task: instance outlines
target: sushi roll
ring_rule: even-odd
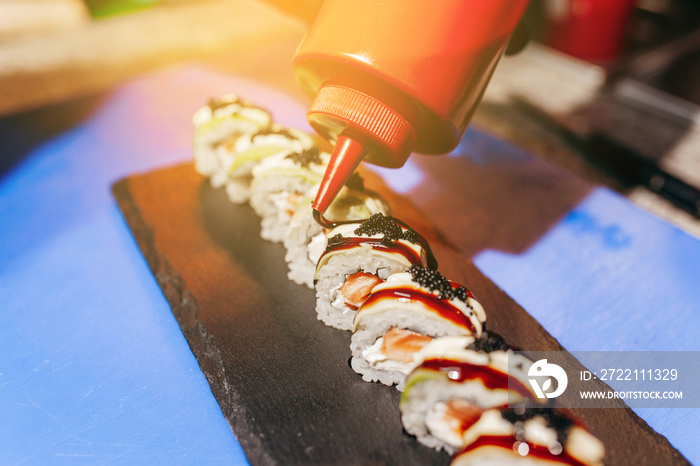
[[[486,316],[482,307],[466,288],[444,278],[439,272],[414,265],[407,272],[392,274],[386,281],[375,286],[356,314],[353,324],[353,334],[351,340],[352,368],[363,376],[365,381],[378,381],[387,385],[398,384],[401,391],[406,376],[415,366],[414,355],[436,337],[457,336],[480,337]]]
[[[316,145],[312,137],[303,131],[276,124],[272,124],[253,133],[247,133],[238,138],[228,154],[228,169],[224,183],[226,192],[233,203],[242,203],[248,201],[253,168],[267,157],[277,154],[303,153],[314,149]]]
[[[313,187],[306,199],[301,201],[290,221],[284,244],[287,251],[285,258],[289,268],[288,276],[291,281],[313,288],[314,273],[319,259],[325,249],[330,229],[323,228],[314,219],[311,204],[317,188]],[[326,218],[333,222],[344,222],[368,218],[373,214],[380,212],[388,215],[389,209],[385,201],[377,194],[364,188],[363,181],[359,174],[354,174],[332,203],[326,212]]]
[[[283,152],[268,156],[252,169],[253,178],[250,188],[250,205],[261,218],[261,238],[274,242],[282,243],[286,236],[290,220],[302,200],[309,195],[311,189],[321,182],[329,157],[328,153],[320,153],[317,147],[299,152]]]
[[[193,116],[193,123],[195,127],[193,138],[193,151],[194,163],[196,171],[209,178],[213,187],[222,187],[228,178],[228,173],[231,165],[235,159],[235,146],[239,138],[245,135],[251,135],[270,125],[272,121],[271,115],[267,111],[241,99],[232,94],[225,94],[197,110]]]
[[[368,296],[373,287],[382,282],[393,273],[407,271],[412,265],[438,267],[426,241],[416,232],[396,219],[378,213],[361,223],[341,225],[330,231],[326,248],[318,262],[314,278],[317,300],[316,308],[318,319],[330,326],[345,330],[351,330],[356,311]]]
[[[527,372],[533,363],[523,356],[512,353],[502,339],[496,334],[487,331],[483,337],[472,341],[456,338],[442,338],[436,339],[420,351],[416,358],[423,361],[408,375],[400,406],[404,429],[426,446],[454,453],[464,447],[463,434],[470,425],[478,420],[483,409],[508,406],[509,403],[538,402],[527,381]],[[509,369],[509,359],[515,357],[521,359],[518,372]]]
[[[528,466],[543,465],[598,466],[603,464],[605,449],[601,441],[596,437],[583,425],[575,420],[566,410],[547,408],[534,408],[516,409],[496,409],[485,411],[477,421],[464,432],[465,447],[452,461],[452,466],[491,465],[511,465]]]

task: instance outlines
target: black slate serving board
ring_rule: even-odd
[[[421,446],[402,430],[398,406],[400,393],[391,387],[365,382],[348,367],[350,333],[326,327],[315,318],[313,291],[287,280],[283,246],[259,239],[259,220],[249,207],[230,204],[223,191],[211,188],[189,163],[129,178],[115,184],[113,191],[121,209],[224,413],[251,464],[449,464],[449,456]],[[445,275],[470,287],[487,310],[489,328],[502,334],[510,343],[529,350],[563,350],[559,344],[517,304],[478,271],[471,262],[444,239],[409,202],[386,189],[377,179],[369,176],[369,185],[386,196],[395,214],[428,238]],[[622,403],[618,409],[579,410],[575,413],[593,428],[607,447],[606,464],[688,464],[681,454]]]

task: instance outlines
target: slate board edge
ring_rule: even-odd
[[[187,289],[186,285],[178,273],[158,251],[154,243],[152,231],[143,217],[131,194],[128,177],[113,183],[112,191],[129,228],[141,252],[154,276],[176,319],[190,348],[193,353],[228,424],[242,448],[249,464],[280,464],[270,457],[255,437],[235,434],[245,431],[244,418],[226,407],[241,405],[235,402],[237,395],[226,382],[223,360],[219,350],[206,330],[197,319],[197,304],[195,299]]]

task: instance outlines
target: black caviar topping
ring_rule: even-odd
[[[400,225],[393,221],[390,217],[386,217],[380,212],[374,214],[368,219],[361,223],[359,227],[355,229],[354,233],[357,235],[365,234],[369,236],[379,233],[381,233],[390,240],[399,240],[403,234],[403,230]]]
[[[360,191],[364,190],[364,179],[357,173],[353,173],[346,182],[345,185],[349,188],[355,190]]]
[[[211,110],[213,112],[217,110],[234,104],[247,108],[252,108],[260,110],[265,112],[269,114],[269,111],[252,103],[248,101],[243,100],[236,96],[232,95],[227,95],[217,98],[213,98],[208,101],[207,105]]]
[[[371,236],[375,234],[382,234],[380,244],[389,247],[395,245],[395,242],[402,239],[416,244],[420,244],[427,256],[426,261],[429,268],[434,270],[437,269],[438,264],[427,242],[423,237],[401,221],[392,217],[386,217],[381,213],[376,213],[362,223],[355,229],[353,233],[358,236],[364,235]],[[327,250],[345,240],[340,234],[336,234],[333,241],[329,240],[327,244]],[[466,303],[466,289],[462,290],[455,290],[459,297],[463,295]]]
[[[219,109],[227,106],[233,104],[242,104],[241,100],[237,97],[225,100],[218,98],[213,98],[209,100],[207,105],[211,110],[213,112]]]
[[[285,157],[286,159],[290,159],[303,167],[308,167],[311,163],[320,164],[322,163],[318,147],[314,146],[309,149],[307,149],[300,153],[296,152],[290,154]]]
[[[412,243],[420,243],[420,235],[415,231],[411,229],[410,229],[403,231],[402,239],[403,239]]]
[[[343,236],[339,233],[335,235],[329,238],[328,237],[327,245],[327,249],[332,247],[343,242]]]
[[[454,289],[455,297],[462,301],[466,303],[469,297],[466,287],[462,286],[458,286],[460,287]]]
[[[404,230],[394,218],[390,217],[386,217],[380,212],[374,214],[368,219],[361,223],[359,227],[353,231],[357,235],[363,235],[371,236],[375,234],[384,234],[381,240],[382,244],[390,244],[395,241],[404,240],[414,243],[420,243],[420,237],[417,232],[409,228]]]
[[[279,127],[267,126],[269,127],[264,127],[260,129],[252,135],[251,139],[255,140],[254,139],[259,136],[276,135],[280,135],[289,139],[298,139],[289,129],[283,127]]]
[[[517,426],[536,417],[543,418],[547,426],[555,430],[557,434],[557,441],[564,447],[570,430],[574,423],[573,419],[560,409],[536,407],[505,409],[500,412],[503,419]]]
[[[494,332],[483,332],[481,337],[465,348],[470,350],[489,353],[495,351],[506,351],[513,348],[504,340],[502,336]]]
[[[412,265],[409,270],[413,280],[417,283],[433,292],[438,292],[437,299],[449,299],[456,298],[466,303],[468,295],[465,287],[461,286],[455,288],[448,279],[447,279],[438,271],[414,265]]]

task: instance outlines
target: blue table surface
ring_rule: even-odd
[[[0,464],[90,463],[169,464],[211,463],[248,464],[197,364],[110,193],[111,183],[135,173],[190,160],[191,114],[211,96],[231,91],[270,109],[279,123],[306,129],[305,105],[284,93],[243,77],[229,76],[194,66],[165,71],[131,82],[109,95],[83,119],[27,149],[13,166],[0,174],[0,333]],[[478,267],[533,315],[567,350],[700,350],[695,332],[699,325],[700,242],[608,190],[597,188],[523,254],[483,251],[474,259]],[[700,424],[700,412],[692,409],[645,409],[637,412],[693,462],[700,462],[700,444],[695,440]],[[411,163],[386,178],[411,197],[411,183],[420,183],[423,175]],[[463,144],[480,145],[492,137],[471,129]],[[36,130],[25,124],[11,137],[31,141]],[[500,148],[520,159],[530,156],[502,143]],[[481,162],[503,164],[502,155]]]

